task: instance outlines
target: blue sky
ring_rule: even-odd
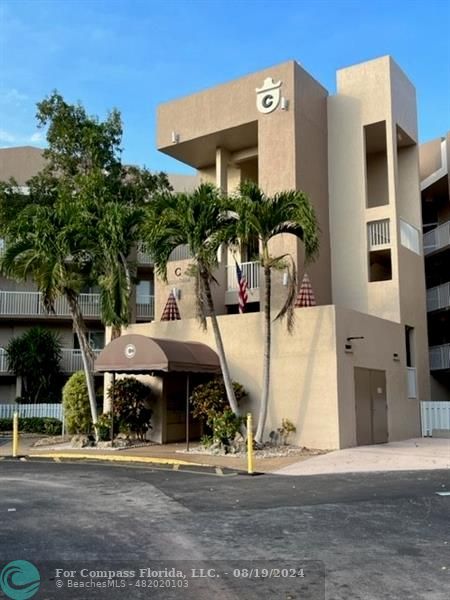
[[[450,127],[450,2],[446,0],[308,0],[287,1],[237,0],[107,0],[0,0],[0,147],[45,144],[35,124],[35,103],[57,88],[69,102],[81,101],[90,113],[103,117],[112,106],[121,110],[124,123],[123,156],[125,161],[171,172],[190,172],[183,165],[157,152],[155,148],[155,107],[160,103],[289,59],[295,59],[331,92],[335,92],[335,69],[387,54],[392,55],[417,87],[420,141],[425,141],[445,133]]]

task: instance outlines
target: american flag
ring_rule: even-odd
[[[247,292],[248,286],[246,278],[243,274],[242,270],[236,260],[236,272],[238,284],[238,293],[239,313],[244,313],[246,304],[248,300],[248,296]]]

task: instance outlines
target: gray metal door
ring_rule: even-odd
[[[356,437],[357,445],[367,445],[388,442],[386,381],[385,371],[354,367],[356,426]]]

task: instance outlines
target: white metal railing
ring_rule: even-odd
[[[450,221],[447,221],[423,235],[423,246],[425,255],[450,245]]]
[[[0,315],[40,316],[70,316],[68,304],[64,298],[57,298],[54,306],[55,312],[51,314],[47,312],[42,302],[42,296],[40,292],[28,291],[0,291]],[[96,293],[84,293],[79,295],[79,303],[81,311],[84,317],[96,317],[100,316],[100,295]]]
[[[260,264],[257,260],[253,262],[244,262],[239,265],[242,271],[243,277],[246,278],[248,289],[259,289],[260,271]],[[227,291],[238,290],[238,282],[237,278],[236,265],[232,264],[227,266]]]
[[[83,363],[82,359],[81,350],[77,349],[61,349],[62,356],[60,366],[62,373],[71,373],[83,370]],[[101,350],[99,349],[94,349],[93,351],[96,357],[100,354]]]
[[[423,437],[432,435],[433,429],[441,429],[450,430],[450,402],[444,401],[423,401],[420,403],[421,417],[421,428]]]
[[[439,370],[450,369],[450,344],[445,344],[443,345],[433,346],[429,348],[429,352],[430,370]]]
[[[137,246],[137,260],[138,264],[145,265],[152,265],[153,263],[153,259],[151,255],[146,248],[145,244],[143,242],[139,242]]]
[[[154,319],[154,295],[138,295],[136,299],[136,318],[145,318],[150,320]]]
[[[63,421],[63,409],[61,404],[53,404],[47,403],[45,404],[0,404],[0,418],[4,418],[9,419],[13,417],[14,412],[18,412],[20,418],[25,418],[39,417],[44,418],[54,418]]]
[[[184,260],[192,258],[192,255],[189,249],[189,245],[180,245],[173,250],[169,257],[169,261],[176,262],[174,261]]]
[[[448,282],[437,286],[427,289],[427,311],[429,312],[441,309],[450,307],[450,282]]]
[[[407,382],[408,398],[413,399],[417,398],[417,385],[416,368],[412,367],[407,367]]]
[[[0,348],[0,373],[7,373],[8,371],[8,364],[7,360],[6,351],[4,348]]]
[[[368,229],[368,242],[369,250],[382,249],[390,245],[390,224],[389,219],[384,219],[382,220],[369,222],[367,225]]]

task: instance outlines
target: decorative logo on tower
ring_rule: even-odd
[[[270,76],[264,80],[263,86],[260,88],[256,88],[256,103],[258,111],[264,114],[267,114],[272,112],[279,106],[281,98],[281,89],[282,81],[275,82]]]

